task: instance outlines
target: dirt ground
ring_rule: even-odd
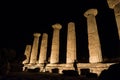
[[[84,76],[66,76],[61,74],[53,73],[38,73],[24,72],[13,72],[9,73],[9,74],[4,76],[0,76],[0,80],[98,80],[94,78],[87,78]]]

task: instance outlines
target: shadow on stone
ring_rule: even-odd
[[[98,77],[96,73],[92,73],[91,74],[90,69],[80,69],[81,75],[86,77],[89,78],[97,78]]]
[[[88,78],[96,78],[97,80],[98,76],[96,73],[89,73],[85,76]]]
[[[79,76],[78,72],[74,70],[64,70],[62,71],[64,76]]]
[[[40,68],[37,68],[33,69],[28,69],[27,72],[39,72],[40,70]]]
[[[86,74],[90,73],[90,69],[80,69],[81,75],[88,75]]]
[[[57,68],[53,69],[52,68],[52,73],[59,73],[59,69]]]

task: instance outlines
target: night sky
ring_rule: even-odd
[[[87,24],[86,19],[83,15],[85,11],[89,9],[94,8],[98,9],[98,14],[96,17],[101,44],[102,51],[103,57],[113,58],[114,57],[118,57],[119,53],[118,52],[118,41],[119,43],[118,37],[117,28],[113,10],[109,8],[106,0],[79,0],[79,2],[74,0],[68,1],[63,0],[50,1],[52,0],[46,1],[45,0],[40,2],[34,1],[18,2],[20,1],[12,2],[7,2],[7,1],[2,3],[1,12],[1,20],[0,27],[1,25],[0,34],[0,48],[5,48],[12,49],[16,50],[17,54],[18,55],[22,55],[24,54],[25,46],[28,44],[32,44],[33,42],[33,33],[38,32],[42,34],[43,33],[48,33],[49,38],[48,47],[48,55],[50,54],[52,35],[53,30],[51,26],[56,23],[60,23],[62,26],[62,28],[60,34],[60,44],[61,42],[60,49],[60,55],[64,56],[61,58],[59,59],[63,60],[62,58],[65,58],[66,52],[66,48],[67,30],[67,26],[70,21],[75,22],[76,28],[77,47],[77,51],[78,59],[86,59],[89,57],[88,53],[88,49],[87,30]]]

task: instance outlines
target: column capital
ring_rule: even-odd
[[[45,34],[45,36],[49,34],[45,33],[43,33],[44,36]]]
[[[46,39],[47,36],[48,38],[48,34],[47,33],[43,33],[42,37],[44,41],[44,37]]]
[[[107,1],[109,8],[113,9],[117,4],[120,4],[120,0],[107,0]]]
[[[92,15],[96,16],[98,12],[97,9],[91,9],[87,10],[84,14],[85,17],[89,17],[87,16]]]
[[[53,25],[52,26],[53,29],[58,29],[59,31],[62,27],[62,25],[57,23]]]
[[[75,23],[73,22],[69,22],[68,25],[75,25]]]
[[[39,33],[34,33],[33,36],[36,37],[40,37],[42,35]]]

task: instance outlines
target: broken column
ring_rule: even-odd
[[[97,13],[97,9],[91,9],[87,10],[84,14],[84,15],[87,19],[88,33],[88,41],[89,55],[89,62],[92,63],[97,63],[102,61],[102,57],[101,48],[100,42],[98,34],[97,26],[95,16],[96,16],[98,12]]]
[[[50,59],[50,63],[59,63],[59,39],[60,29],[63,27],[59,24],[56,24],[52,25],[53,30],[54,28],[53,33],[52,43],[51,54]]]
[[[38,49],[39,39],[39,38],[41,34],[39,33],[35,33],[33,34],[34,38],[32,49],[30,61],[31,64],[35,64],[37,60]]]
[[[67,38],[67,59],[66,63],[74,63],[74,62],[76,59],[76,39],[75,28],[75,24],[73,22],[69,22],[71,23],[68,23],[68,27]]]
[[[26,45],[25,54],[24,52],[25,56],[25,61],[24,59],[23,64],[28,64],[30,60],[31,47],[31,45]]]
[[[117,25],[119,38],[120,41],[120,0],[107,0],[109,7],[109,8],[114,9],[114,12]]]
[[[48,34],[47,33],[43,33],[41,45],[40,50],[39,59],[39,63],[45,63],[47,56],[47,46]]]

